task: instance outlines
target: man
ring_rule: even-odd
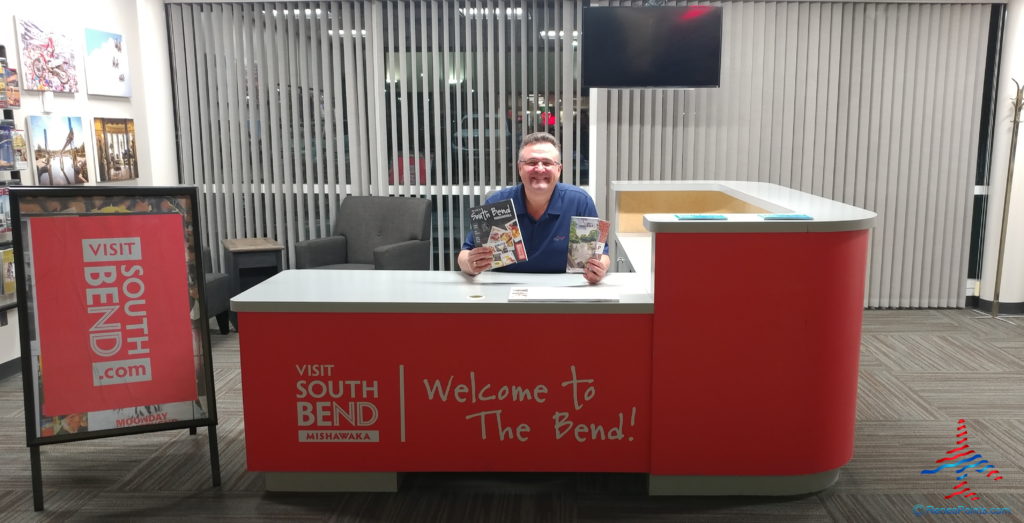
[[[486,204],[509,199],[513,200],[528,257],[527,261],[506,266],[495,270],[515,272],[554,273],[566,271],[569,228],[572,216],[598,217],[596,207],[590,195],[576,186],[559,183],[561,171],[559,144],[555,136],[540,131],[526,136],[520,146],[517,165],[521,184],[499,190],[488,198]],[[470,231],[457,258],[461,271],[474,276],[490,267],[493,258],[489,247],[475,247],[473,235]],[[583,275],[589,283],[598,283],[606,275],[610,262],[606,245],[603,255],[589,259]]]

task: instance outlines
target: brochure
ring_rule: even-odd
[[[16,273],[13,247],[0,250],[0,281],[2,281],[2,294],[13,294],[16,290]]]
[[[810,216],[805,214],[791,213],[782,213],[778,214],[758,214],[764,220],[811,220],[814,219]]]
[[[15,167],[15,153],[13,145],[14,123],[12,120],[0,120],[0,170],[13,170]]]
[[[584,273],[588,259],[600,257],[607,242],[610,225],[608,221],[593,217],[583,217],[575,216],[571,218],[566,272],[575,273]]]
[[[17,70],[12,68],[7,68],[5,72],[7,108],[20,108],[21,102],[20,82],[18,76]]]
[[[27,140],[27,136],[24,130],[14,129],[12,136],[12,144],[15,166],[15,170],[22,171],[22,178],[28,176],[29,162],[29,156],[30,152]]]
[[[619,302],[619,296],[617,292],[606,287],[588,285],[584,286],[561,286],[511,287],[508,301],[513,302],[523,301],[542,302]]]
[[[470,220],[473,232],[475,245],[492,247],[493,256],[491,268],[496,268],[528,260],[527,254],[518,222],[513,201],[510,199],[470,208]]]
[[[12,235],[11,211],[10,207],[9,188],[5,185],[0,185],[0,242],[4,242],[11,241]]]
[[[725,215],[717,214],[701,214],[676,214],[675,218],[680,221],[697,220],[727,220],[727,217]]]

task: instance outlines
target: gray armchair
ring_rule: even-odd
[[[349,196],[343,199],[334,224],[332,236],[299,242],[295,245],[296,267],[300,269],[429,270],[431,203],[429,199],[412,197]]]

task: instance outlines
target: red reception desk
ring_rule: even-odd
[[[579,274],[511,274],[488,272],[474,278],[453,271],[285,271],[233,298],[232,309],[239,313],[243,408],[248,469],[265,473],[267,490],[397,490],[399,473],[413,471],[575,471],[647,473],[651,494],[798,494],[828,488],[852,454],[860,334],[868,234],[874,213],[777,186],[747,182],[613,185],[616,254],[636,272],[613,272],[598,286],[588,286]],[[578,301],[522,302],[509,300],[512,287],[555,289]],[[719,213],[727,220],[680,220],[680,213]],[[760,214],[805,213],[811,220],[765,220]]]

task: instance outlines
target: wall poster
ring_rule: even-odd
[[[89,179],[89,169],[85,143],[86,135],[83,128],[82,118],[74,116],[34,115],[27,117],[27,124],[30,141],[32,161],[37,183],[41,185],[65,185],[86,184]]]
[[[132,180],[139,177],[134,123],[134,119],[100,118],[94,118],[94,125],[99,182]]]
[[[131,79],[129,73],[127,51],[123,35],[94,29],[85,28],[86,42],[86,65],[85,70],[87,89],[88,94],[127,97],[131,97]]]
[[[63,92],[78,92],[78,80],[76,71],[75,42],[68,36],[50,26],[47,22],[18,18],[16,22],[22,69],[22,88],[27,90]]]

